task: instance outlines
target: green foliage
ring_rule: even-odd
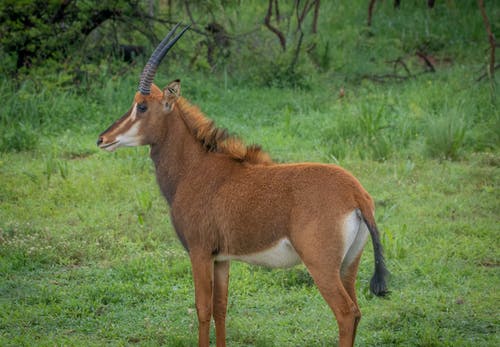
[[[430,120],[428,129],[426,133],[426,147],[429,155],[434,158],[449,159],[455,160],[461,157],[464,146],[466,134],[466,126],[463,121],[454,117],[444,117]]]
[[[261,60],[259,65],[250,68],[251,72],[247,70],[245,78],[249,84],[253,84],[259,86],[274,88],[291,88],[310,89],[313,81],[313,77],[316,73],[313,68],[304,64],[297,66],[293,66],[292,62],[294,58],[292,53],[280,54],[277,56],[271,55]]]
[[[18,70],[24,67],[41,66],[54,62],[57,68],[79,49],[81,44],[89,34],[109,20],[128,19],[129,24],[133,24],[135,19],[141,12],[140,2],[118,1],[87,2],[81,1],[60,1],[56,0],[46,1],[35,0],[13,1],[0,2],[0,30],[3,34],[0,38],[0,44],[5,55],[13,57],[16,62],[14,69]]]
[[[190,57],[198,41],[193,33],[178,44],[169,61],[160,67],[155,81],[161,88],[174,78],[181,78],[183,95],[218,123],[252,143],[259,143],[278,161],[337,162],[355,174],[376,200],[378,222],[391,276],[391,295],[386,301],[373,297],[368,290],[374,259],[369,242],[362,258],[357,287],[358,299],[363,315],[356,342],[362,346],[499,346],[497,302],[499,282],[498,236],[500,116],[497,89],[484,82],[475,82],[484,60],[485,33],[473,2],[437,2],[434,10],[428,10],[423,2],[402,1],[402,8],[394,12],[391,1],[377,2],[372,28],[365,28],[366,1],[322,2],[318,37],[306,35],[294,69],[294,46],[282,54],[274,36],[259,24],[268,7],[261,1],[229,2],[190,2],[195,17],[202,9],[225,27],[232,33],[246,33],[232,43],[230,56],[212,66],[200,57],[192,67]],[[140,345],[195,346],[197,325],[189,260],[170,225],[167,207],[158,190],[147,148],[126,148],[113,153],[100,152],[95,145],[97,135],[130,107],[143,64],[128,65],[111,58],[90,58],[81,53],[65,57],[59,52],[11,78],[18,57],[2,42],[0,144],[0,345]],[[332,315],[303,265],[290,270],[270,270],[238,263],[232,265],[227,329],[230,346],[323,346],[335,343],[338,331]],[[401,56],[414,75],[425,69],[413,55],[418,48],[435,57],[437,70],[397,83],[390,79],[378,84],[370,76],[386,74],[407,75],[403,68],[385,62]],[[33,28],[24,34],[11,19],[1,23],[1,40],[22,40],[39,37]],[[136,37],[132,29],[107,22],[95,33],[119,33],[119,39]],[[61,2],[50,1],[37,20],[43,30],[49,12]],[[40,2],[1,2],[1,17],[7,7],[31,6]],[[91,12],[92,2],[73,2],[85,17]],[[499,7],[487,2],[491,18],[498,17]],[[55,36],[68,36],[77,26]],[[22,16],[28,19],[36,14],[27,10]],[[156,26],[159,37],[166,26]],[[95,4],[97,11],[109,4]],[[66,45],[61,52],[76,49]]]
[[[346,106],[341,107],[342,111],[336,110],[335,115],[337,119],[334,121],[322,131],[321,136],[330,156],[336,160],[354,156],[364,159],[369,158],[377,160],[384,160],[393,155],[397,149],[397,144],[392,140],[396,137],[391,133],[396,129],[392,129],[388,122],[388,118],[384,110],[384,105],[379,106],[378,110],[374,109],[370,104],[365,103],[362,110],[356,109],[352,110],[350,106]]]
[[[319,72],[331,79],[359,81],[368,77],[391,75],[406,77],[426,72],[425,64],[414,54],[418,51],[428,56],[439,70],[452,63],[472,63],[479,65],[485,64],[487,40],[476,3],[439,3],[432,11],[420,2],[408,2],[395,12],[391,2],[377,3],[371,28],[366,27],[366,2],[356,1],[349,5],[321,2],[317,34],[311,34],[312,18],[311,11],[302,24],[303,41],[297,26],[297,16],[291,3],[282,3],[280,20],[273,15],[272,24],[281,30],[287,41],[287,49],[284,53],[275,34],[261,24],[267,12],[267,4],[259,1],[247,1],[243,4],[225,1],[191,2],[186,6],[174,2],[154,4],[154,14],[158,21],[146,20],[149,3],[141,1],[71,2],[26,0],[24,1],[5,1],[0,4],[0,31],[4,33],[0,38],[0,55],[4,63],[0,68],[2,74],[59,75],[62,84],[84,84],[88,81],[100,80],[103,61],[107,61],[109,70],[114,74],[126,69],[126,65],[108,61],[110,57],[123,58],[119,46],[124,43],[144,46],[149,51],[148,43],[155,44],[174,22],[196,20],[192,31],[176,46],[176,50],[183,58],[168,62],[173,66],[222,75],[227,74],[244,83],[254,83],[261,86],[311,87],[311,77]],[[498,17],[499,8],[487,2],[487,11],[493,25],[494,35],[499,36],[499,28],[493,19]],[[206,27],[216,23],[224,30],[220,37],[211,35]]]
[[[16,124],[12,124],[8,127],[4,127],[1,134],[0,141],[0,151],[28,151],[33,150],[36,148],[39,141],[39,136],[31,127],[31,125],[20,122]]]
[[[144,225],[144,216],[148,214],[148,213],[152,208],[153,200],[151,194],[147,191],[143,191],[145,192],[136,192],[136,203],[137,213],[136,211],[138,223],[141,225]]]

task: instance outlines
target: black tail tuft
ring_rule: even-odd
[[[382,269],[378,269],[377,265],[376,263],[375,270],[375,271],[370,282],[370,289],[371,291],[374,295],[383,297],[390,293],[387,288],[386,279],[387,275],[389,274],[387,270],[386,270],[384,266]]]
[[[387,288],[386,279],[389,273],[386,267],[383,255],[383,251],[382,246],[380,241],[379,232],[376,226],[369,223],[363,215],[363,219],[368,228],[371,235],[372,242],[374,250],[375,269],[374,274],[370,282],[370,289],[373,294],[377,296],[386,296],[389,292]]]

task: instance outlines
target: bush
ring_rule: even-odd
[[[338,159],[353,156],[363,159],[370,159],[380,161],[386,160],[392,156],[397,149],[402,149],[397,145],[402,139],[394,132],[398,127],[392,124],[394,116],[386,106],[384,102],[374,104],[372,100],[367,100],[360,104],[362,106],[351,110],[345,114],[337,116],[334,123],[331,127],[325,129],[322,136],[327,147],[329,147],[330,155]]]
[[[141,2],[119,1],[108,1],[88,3],[77,1],[61,1],[53,0],[49,1],[35,0],[15,1],[9,0],[0,2],[0,44],[5,54],[15,61],[15,72],[19,69],[45,65],[48,60],[53,60],[61,63],[67,61],[67,57],[80,49],[87,36],[93,34],[95,30],[105,26],[106,22],[112,21],[118,24],[122,21],[129,25],[137,25],[133,22],[143,23],[144,11],[141,7]],[[107,28],[108,33],[114,28]],[[97,53],[93,49],[92,54]],[[108,34],[102,36],[113,36]]]
[[[446,115],[429,121],[428,127],[425,136],[426,152],[430,157],[438,159],[445,159],[458,160],[463,155],[466,136],[466,127],[465,122],[461,119],[456,119],[452,116]]]
[[[39,141],[39,136],[33,129],[29,124],[19,123],[15,126],[11,126],[8,128],[4,128],[1,134],[0,139],[0,152],[15,151],[27,151],[32,150],[36,148]]]

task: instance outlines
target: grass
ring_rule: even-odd
[[[358,279],[358,295],[364,317],[358,333],[358,345],[431,346],[496,346],[500,341],[498,331],[499,241],[498,213],[500,180],[498,142],[480,152],[467,142],[475,136],[473,123],[485,126],[479,119],[466,118],[467,110],[438,105],[426,95],[415,92],[425,80],[401,86],[360,86],[344,99],[329,100],[325,94],[309,91],[247,88],[226,91],[195,85],[193,93],[205,95],[199,102],[210,116],[251,142],[261,143],[278,161],[338,161],[357,176],[376,199],[388,266],[392,273],[390,299],[372,298],[367,289],[373,265],[371,247],[366,248]],[[103,118],[83,125],[84,131],[64,130],[56,136],[40,135],[38,146],[34,150],[4,152],[0,158],[0,274],[0,345],[150,345],[191,346],[196,344],[196,318],[189,261],[169,223],[167,206],[158,192],[147,148],[124,149],[111,154],[96,150],[95,135],[129,106],[126,99],[109,114],[107,101],[101,99],[92,108]],[[263,269],[236,263],[232,264],[228,326],[228,343],[233,346],[325,346],[336,340],[336,322],[303,266],[288,271]],[[427,135],[425,129],[433,128],[432,115],[445,113],[461,113],[470,126],[462,127],[459,157],[446,160],[444,151],[434,159],[427,152],[434,135]],[[475,103],[466,107],[479,109],[476,113],[485,122],[493,121],[484,114],[495,105]],[[469,90],[470,100],[486,98]],[[189,98],[189,81],[183,88]],[[87,97],[74,95],[77,103]],[[113,90],[123,87],[110,84]],[[431,84],[443,83],[436,78]]]
[[[249,143],[259,143],[278,161],[312,161],[338,163],[354,173],[376,200],[379,227],[391,276],[389,299],[374,298],[367,290],[373,267],[371,246],[367,245],[358,276],[357,291],[363,316],[356,341],[361,346],[500,346],[499,292],[500,120],[498,87],[494,81],[475,82],[484,59],[482,23],[469,14],[471,5],[439,1],[432,12],[418,2],[407,4],[396,13],[389,2],[377,3],[372,29],[363,28],[366,11],[336,3],[328,18],[322,17],[321,24],[336,33],[317,38],[321,63],[318,72],[303,60],[297,75],[274,76],[272,63],[248,64],[249,79],[239,80],[246,73],[235,70],[235,61],[228,61],[227,75],[208,77],[204,70],[192,71],[179,63],[161,67],[156,82],[161,86],[180,76],[184,95],[222,126],[243,137]],[[75,88],[55,83],[57,76],[33,75],[14,82],[4,78],[0,84],[3,104],[0,121],[0,346],[104,345],[191,346],[196,345],[197,325],[189,260],[169,223],[168,208],[158,190],[147,148],[126,148],[111,154],[96,149],[96,136],[129,108],[139,71],[136,67],[124,76],[103,77],[94,84]],[[337,338],[337,325],[303,265],[290,270],[273,270],[232,263],[227,328],[229,346],[330,346]],[[400,83],[376,84],[363,75],[393,72],[385,60],[409,55],[423,44],[442,63],[434,74],[427,73]],[[249,13],[243,18],[236,9],[228,9],[229,26],[233,17],[252,27]],[[278,88],[297,78],[303,88]],[[417,60],[406,59],[412,71],[422,71]],[[490,4],[493,19],[499,10]]]
[[[2,181],[7,183],[2,190],[1,307],[1,345],[34,345],[63,344],[90,345],[138,343],[148,345],[173,345],[190,346],[195,344],[196,322],[189,262],[169,225],[165,206],[158,194],[151,194],[151,209],[143,210],[139,192],[157,192],[149,165],[143,166],[145,150],[119,152],[111,160],[106,153],[96,153],[84,159],[72,159],[68,178],[55,174],[47,184],[43,166],[30,155],[15,154],[3,159]],[[369,161],[345,162],[346,166],[356,173],[377,199],[388,265],[392,272],[391,297],[387,300],[372,298],[367,289],[372,267],[371,250],[368,246],[361,265],[358,289],[360,304],[364,314],[358,337],[359,345],[498,345],[498,238],[498,168],[490,166],[489,157],[481,155],[473,159],[475,164],[425,161],[402,165],[399,161],[380,163]],[[234,263],[232,267],[228,328],[229,344],[237,346],[296,345],[323,346],[336,339],[336,327],[332,316],[303,267],[287,271],[268,270]],[[14,158],[21,159],[22,165],[8,165]],[[39,178],[40,182],[22,173],[29,172]],[[136,218],[139,212],[144,213],[142,222]]]

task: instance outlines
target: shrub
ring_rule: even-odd
[[[15,151],[27,151],[35,149],[39,141],[39,135],[35,132],[31,126],[24,123],[18,123],[17,126],[12,126],[8,128],[4,128],[0,136],[0,152]]]
[[[438,159],[445,159],[458,160],[463,155],[466,136],[466,123],[461,119],[456,119],[452,116],[446,115],[444,116],[430,121],[425,136],[426,153],[431,157]]]

